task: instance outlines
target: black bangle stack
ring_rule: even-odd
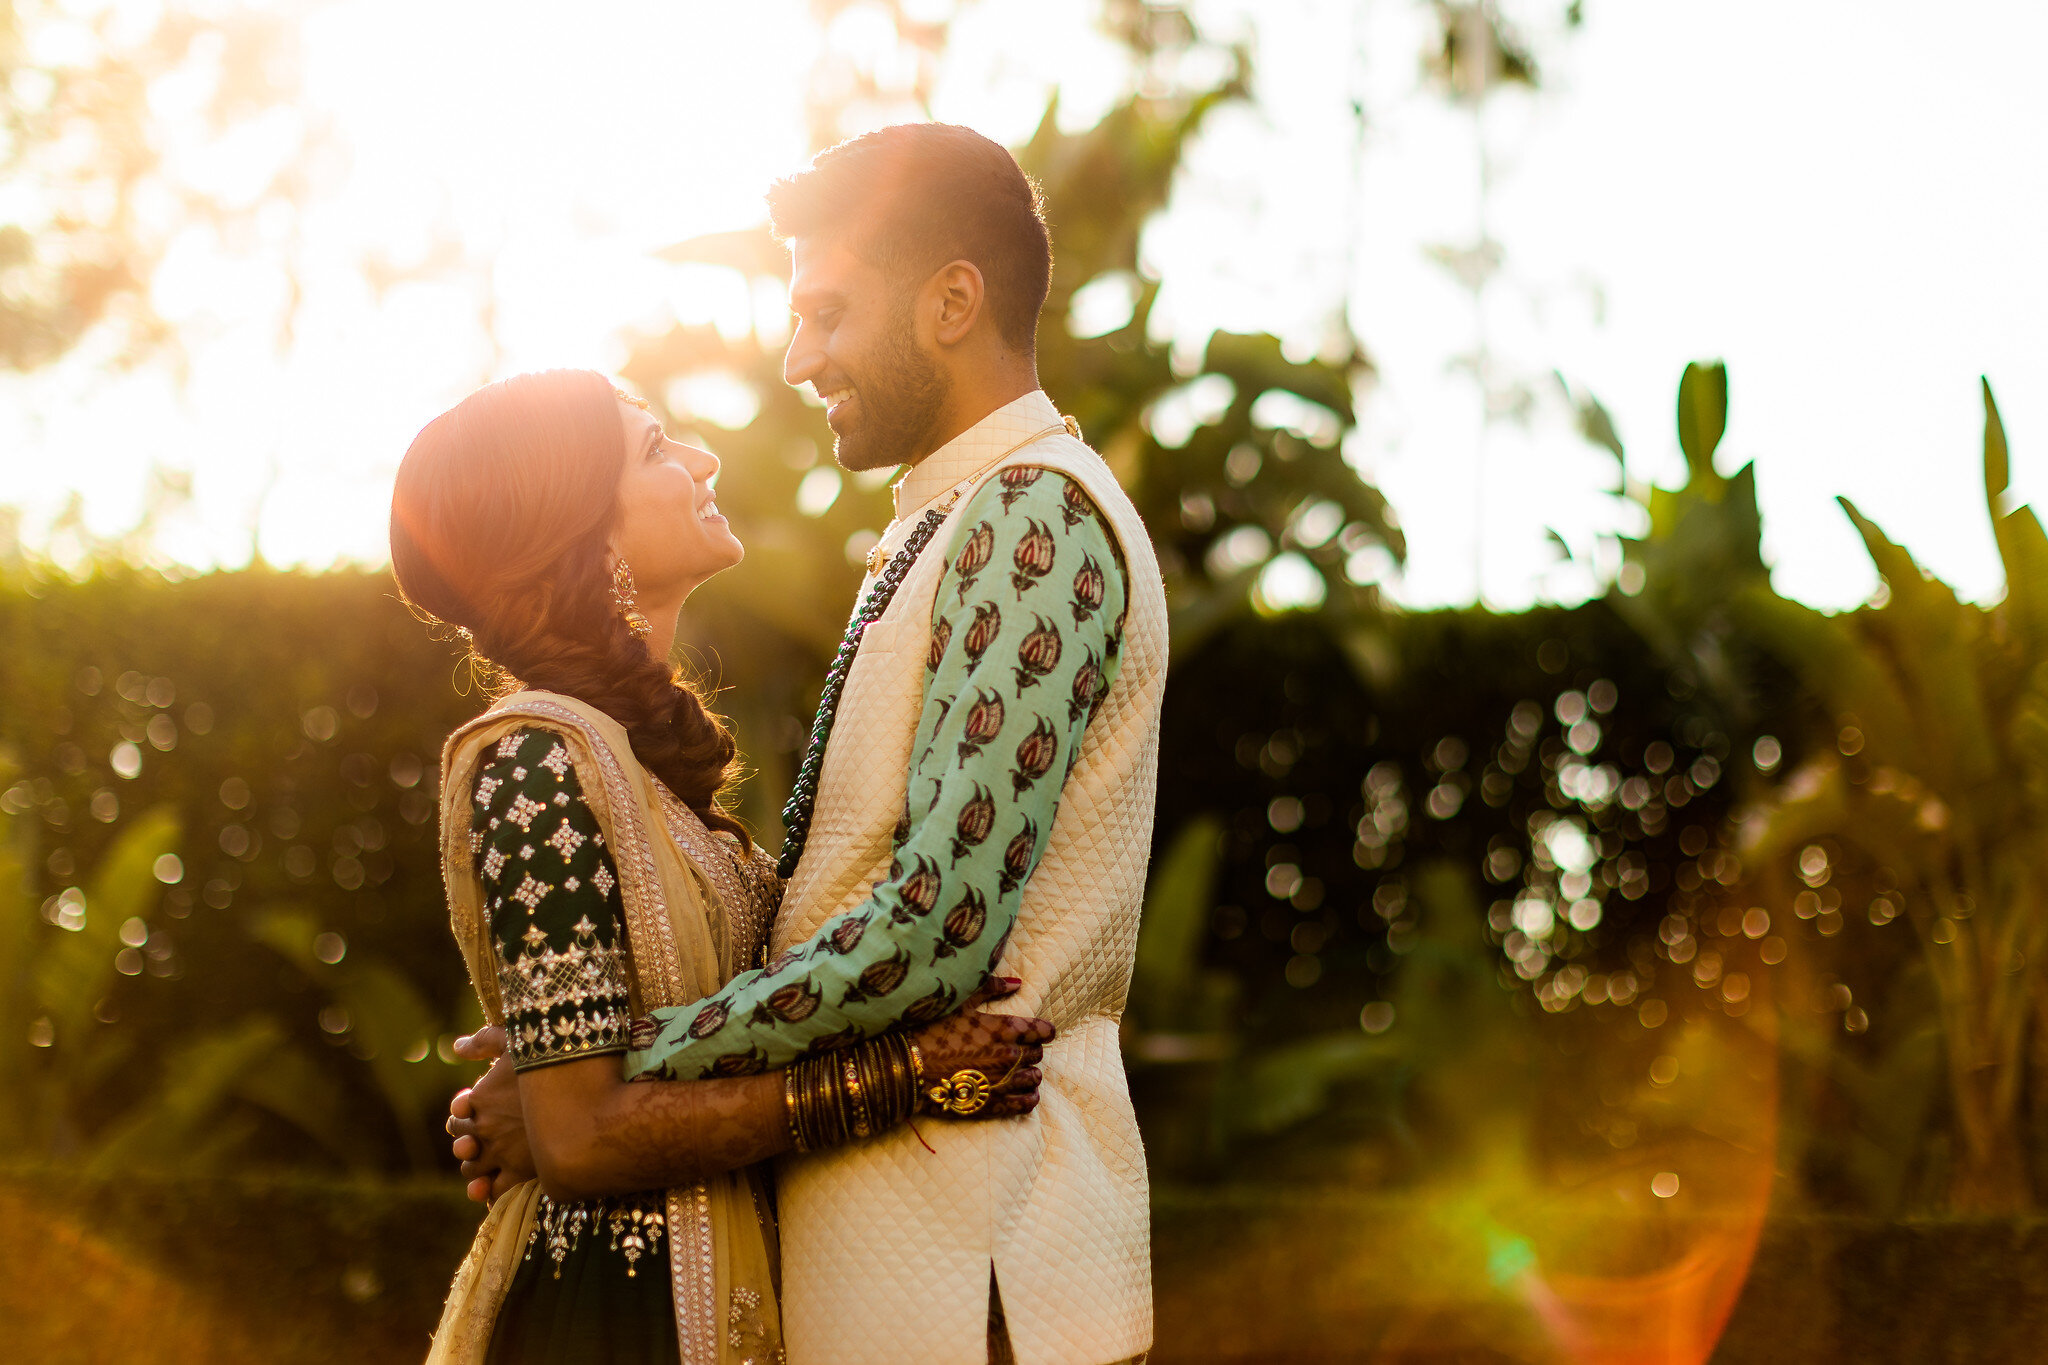
[[[909,1045],[901,1036],[891,1034],[834,1053],[798,1059],[785,1072],[784,1095],[791,1137],[797,1152],[813,1151],[879,1135],[910,1116],[919,1098]]]

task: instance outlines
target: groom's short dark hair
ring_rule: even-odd
[[[991,317],[1005,341],[1029,354],[1034,351],[1037,322],[1049,289],[1052,257],[1041,192],[1005,148],[975,131],[954,124],[896,124],[848,140],[817,154],[809,168],[774,183],[767,196],[772,230],[780,241],[853,229],[849,244],[863,257],[893,272],[920,280],[949,261],[967,259],[982,272]]]

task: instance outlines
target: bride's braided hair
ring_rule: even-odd
[[[558,370],[522,375],[483,388],[426,426],[410,445],[395,479],[390,532],[393,569],[403,595],[416,610],[465,631],[491,696],[530,687],[571,696],[601,710],[625,727],[637,759],[711,826],[750,842],[744,828],[720,808],[719,797],[734,775],[736,750],[732,734],[675,666],[656,661],[622,618],[613,599],[609,537],[620,516],[617,495],[626,439],[613,386],[594,371]]]

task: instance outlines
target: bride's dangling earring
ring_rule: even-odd
[[[646,639],[651,633],[651,623],[638,609],[633,576],[629,565],[623,558],[615,556],[612,578],[612,594],[616,609],[635,638]]]

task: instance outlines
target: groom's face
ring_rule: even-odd
[[[930,339],[921,334],[919,307],[924,281],[901,280],[831,237],[799,237],[792,242],[793,272],[790,295],[796,326],[785,361],[785,381],[794,386],[809,384],[825,404],[827,421],[835,436],[835,460],[853,472],[914,462],[927,454],[948,393],[948,380]]]

